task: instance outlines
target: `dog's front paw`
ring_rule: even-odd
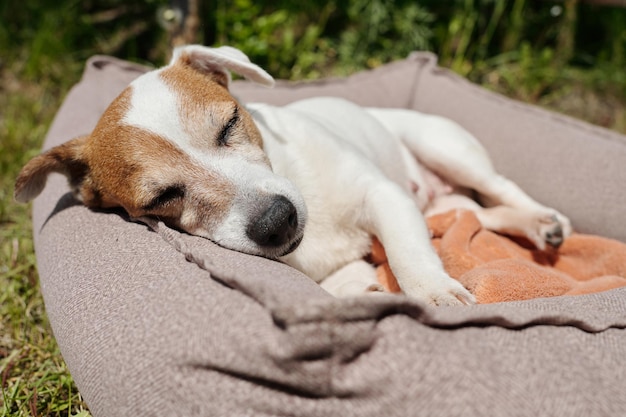
[[[439,291],[429,294],[426,302],[432,305],[439,306],[468,305],[472,305],[476,303],[475,297],[465,288],[460,283],[443,291]]]
[[[409,296],[425,302],[430,305],[439,306],[470,305],[477,303],[475,297],[461,284],[457,281],[447,276],[447,277],[434,285],[423,287],[418,287],[404,290],[404,293]]]

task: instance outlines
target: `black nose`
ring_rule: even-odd
[[[247,236],[259,245],[264,246],[277,247],[289,242],[293,239],[297,229],[298,223],[298,218],[296,208],[288,199],[283,196],[276,196],[272,201],[267,209],[259,216],[251,221],[248,226],[246,232]]]

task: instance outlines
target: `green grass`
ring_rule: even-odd
[[[626,76],[623,69],[626,58],[626,25],[622,22],[626,9],[613,10],[603,9],[604,17],[587,13],[579,14],[586,33],[600,33],[599,27],[609,31],[601,53],[591,56],[596,44],[582,45],[576,56],[584,65],[574,65],[553,57],[559,49],[553,41],[557,26],[546,23],[541,2],[529,3],[532,19],[521,19],[525,1],[499,2],[465,0],[452,3],[423,1],[432,12],[415,8],[413,1],[405,1],[400,13],[387,15],[379,10],[387,1],[350,0],[346,14],[327,5],[322,19],[309,17],[321,8],[314,2],[278,2],[291,7],[287,12],[277,10],[258,20],[257,15],[266,10],[249,0],[218,2],[220,6],[206,17],[207,26],[214,29],[212,41],[229,43],[241,47],[279,76],[297,79],[349,73],[367,67],[373,67],[406,54],[404,49],[428,45],[439,51],[442,64],[480,84],[511,97],[563,112],[626,134]],[[164,35],[152,25],[137,36],[132,22],[148,22],[154,15],[154,8],[166,0],[105,0],[88,5],[77,0],[25,0],[19,8],[0,5],[0,116],[0,416],[90,416],[86,406],[76,388],[55,342],[40,292],[33,247],[30,206],[13,202],[13,183],[20,168],[28,159],[38,153],[46,132],[68,89],[78,81],[85,58],[94,53],[108,53],[137,60],[157,60],[164,49]],[[375,27],[379,32],[371,34],[371,42],[363,44],[365,31]],[[414,39],[412,44],[390,41],[395,37]],[[239,33],[232,32],[229,22],[242,25]],[[529,34],[544,42],[523,41]],[[503,50],[492,52],[501,38]],[[210,21],[218,16],[224,27]],[[540,28],[551,28],[552,32],[542,33]]]
[[[20,75],[24,73],[22,62],[0,71],[0,134],[0,378],[1,389],[0,402],[0,416],[89,416],[88,412],[74,384],[53,337],[40,293],[33,245],[30,206],[18,204],[12,198],[14,180],[23,163],[38,152],[46,132],[65,92],[71,83],[78,80],[80,66],[71,63],[57,64],[56,70],[64,71],[69,78],[61,83],[58,78],[41,78],[36,81]]]
[[[47,318],[39,288],[32,237],[30,206],[15,203],[12,197],[14,180],[21,166],[31,157],[37,154],[52,119],[70,85],[79,79],[82,62],[66,60],[57,63],[54,72],[64,73],[63,77],[40,78],[36,81],[24,75],[20,64],[0,72],[0,108],[5,109],[0,115],[0,379],[1,388],[0,416],[78,416],[85,417],[90,415],[62,359]],[[557,81],[534,77],[556,90],[535,100],[532,95],[539,84],[531,79],[524,81],[523,77],[531,77],[518,63],[503,63],[482,73],[476,80],[490,88],[520,99],[537,102],[622,132],[626,132],[626,99],[598,82],[586,79],[599,76],[595,73],[565,73]],[[516,85],[510,79],[518,79]]]

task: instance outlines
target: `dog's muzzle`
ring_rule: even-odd
[[[283,256],[295,250],[300,242],[302,238],[294,239],[297,237],[299,221],[296,208],[286,197],[280,195],[274,197],[264,211],[258,216],[252,219],[248,225],[246,231],[247,236],[253,241],[263,248],[272,249],[277,249],[283,246],[290,244],[279,256]]]

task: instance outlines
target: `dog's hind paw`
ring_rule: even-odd
[[[572,227],[569,219],[557,212],[552,212],[538,216],[535,229],[527,235],[533,242],[538,249],[545,250],[548,245],[554,248],[560,247],[566,237],[572,234]]]
[[[542,224],[540,233],[544,242],[553,247],[557,248],[563,243],[564,237],[563,229],[562,225],[558,221],[556,215],[553,215],[550,219]]]

